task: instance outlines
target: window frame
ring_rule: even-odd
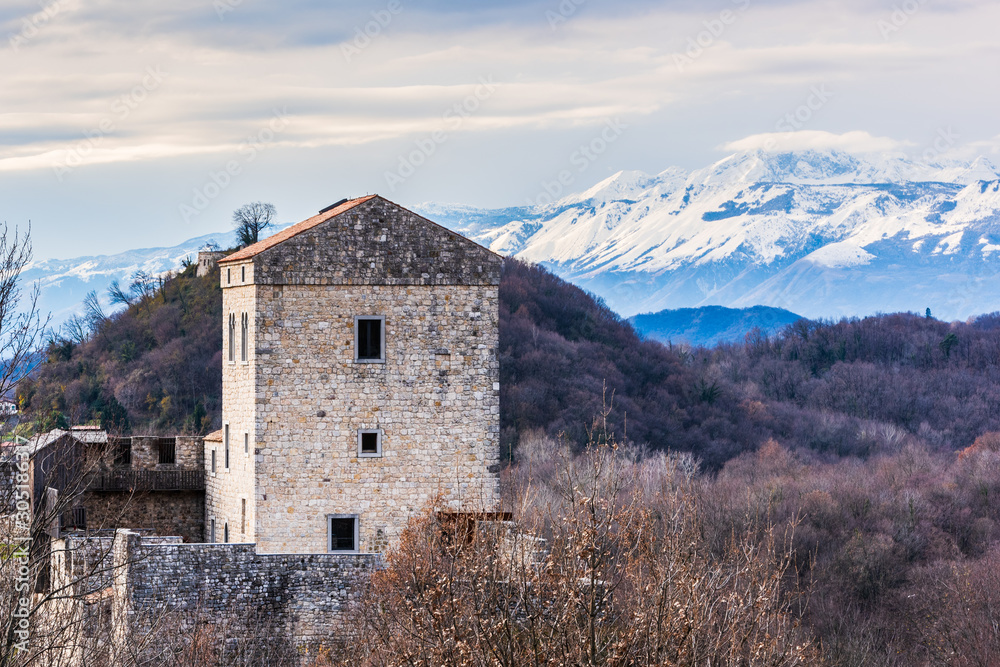
[[[353,334],[354,360],[355,363],[369,363],[384,364],[386,361],[386,317],[383,315],[355,315],[354,320]],[[380,323],[380,358],[363,358],[359,357],[359,333],[360,329],[359,324],[361,320],[378,320]]]
[[[360,514],[326,514],[327,530],[327,553],[342,554],[352,554],[360,553]],[[354,550],[336,550],[332,549],[333,535],[332,527],[334,519],[353,519],[354,523]]]
[[[224,460],[224,470],[229,470],[230,466],[230,425],[226,423],[223,430]]]
[[[244,451],[245,455],[249,455],[249,433],[245,431],[244,436]]]
[[[212,544],[216,544],[216,520],[214,517],[210,519],[210,532],[208,542]]]
[[[214,476],[217,472],[217,460],[216,449],[212,448],[210,451],[211,454],[210,459],[210,474]]]
[[[357,458],[381,458],[383,455],[383,443],[384,433],[381,428],[368,429],[362,428],[357,429]],[[374,432],[377,436],[375,453],[367,452],[363,452],[362,446],[363,434]]]

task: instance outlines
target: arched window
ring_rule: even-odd
[[[231,313],[229,317],[228,332],[228,361],[233,362],[235,359],[235,314]]]
[[[248,361],[248,329],[249,325],[248,320],[248,314],[244,313],[241,319],[241,361]]]

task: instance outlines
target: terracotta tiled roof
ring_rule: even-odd
[[[220,442],[223,440],[223,429],[218,430],[208,434],[203,438],[205,441]]]
[[[219,260],[222,263],[249,259],[272,247],[277,245],[330,219],[376,197],[378,195],[369,195],[369,196],[353,199],[333,208],[294,225],[276,234],[244,248]]]

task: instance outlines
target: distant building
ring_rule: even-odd
[[[198,252],[196,275],[202,277],[211,274],[218,266],[218,260],[226,256],[226,252],[213,249],[203,249]]]

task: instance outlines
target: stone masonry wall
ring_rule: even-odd
[[[254,451],[256,446],[254,388],[255,358],[253,352],[254,343],[256,288],[252,283],[252,271],[246,274],[238,269],[222,277],[232,279],[232,287],[223,291],[223,431],[229,430],[229,468],[226,467],[225,442],[206,442],[204,455],[206,475],[206,497],[205,516],[206,540],[211,541],[210,529],[212,518],[216,521],[215,541],[224,542],[225,526],[229,526],[229,542],[251,542],[255,540],[254,465]],[[241,328],[243,314],[248,314],[248,361],[241,360]],[[235,316],[235,329],[233,362],[229,362],[229,346],[228,325],[230,313]],[[211,449],[216,449],[216,473],[211,472]]]
[[[379,558],[369,555],[318,554],[314,555],[265,555],[256,553],[253,544],[207,544],[195,545],[157,544],[132,533],[120,531],[116,549],[116,560],[128,563],[127,574],[115,581],[116,616],[128,615],[137,623],[156,621],[158,614],[171,613],[183,625],[202,621],[243,620],[249,623],[272,623],[275,639],[289,638],[297,645],[314,645],[330,641],[336,633],[345,631],[342,622],[349,602],[358,596],[369,574],[379,566]]]
[[[87,510],[88,530],[113,530],[121,527],[133,529],[148,529],[155,534],[177,536],[189,543],[204,542],[205,494],[200,491],[152,491],[133,494],[117,492],[88,492],[82,501]]]
[[[203,446],[201,437],[195,436],[177,436],[173,438],[175,445],[175,464],[159,464],[159,437],[132,436],[131,441],[132,454],[131,459],[131,465],[132,469],[155,470],[171,470],[175,469],[190,470],[198,470],[202,469]]]
[[[448,510],[494,510],[499,496],[498,287],[488,285],[454,286],[261,286],[257,314],[257,427],[261,444],[257,462],[258,544],[263,552],[323,552],[327,550],[327,514],[358,514],[361,551],[377,551],[397,537],[409,518],[437,499]],[[385,364],[354,362],[354,316],[385,316]],[[383,429],[381,458],[357,457],[357,431],[363,429]]]

